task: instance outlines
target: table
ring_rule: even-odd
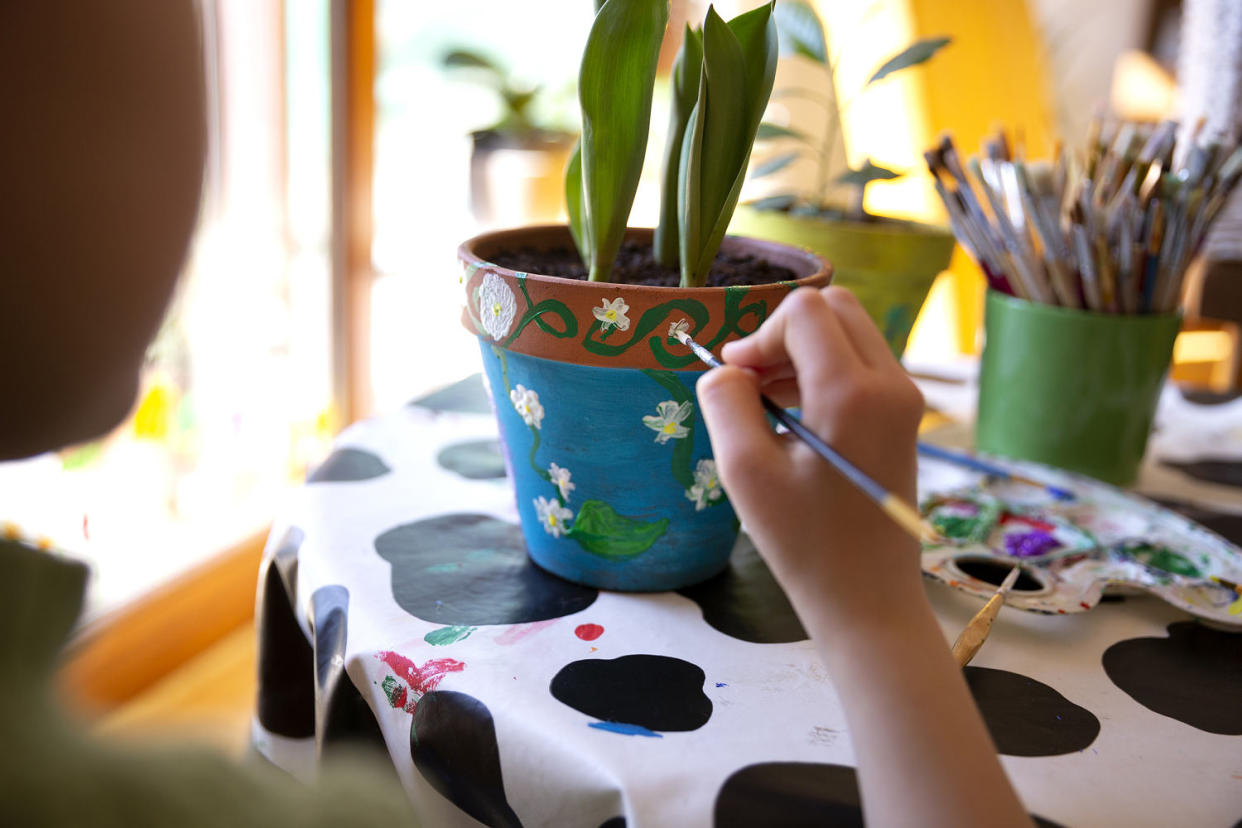
[[[260,690],[252,738],[260,753],[296,775],[310,777],[320,756],[347,748],[380,750],[428,825],[685,826],[860,824],[853,752],[830,678],[781,591],[744,537],[726,574],[699,586],[660,595],[610,593],[568,584],[535,568],[526,558],[486,396],[476,376],[385,416],[355,424],[340,435],[335,451],[283,508],[268,545],[260,581]],[[1041,825],[1242,825],[1242,637],[1210,629],[1155,598],[1125,596],[1075,616],[1047,617],[1006,608],[966,676],[1018,793]],[[1206,406],[1169,389],[1139,486],[1242,543],[1242,399]],[[947,639],[951,640],[981,604],[977,599],[930,581],[926,587]],[[970,431],[949,425],[929,438],[960,445]]]

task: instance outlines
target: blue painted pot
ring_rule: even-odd
[[[754,331],[794,286],[828,284],[829,268],[812,254],[772,243],[726,238],[725,249],[758,255],[792,270],[798,280],[763,286],[684,289],[599,283],[513,272],[488,262],[497,251],[517,248],[550,249],[573,244],[566,227],[525,228],[482,235],[461,245],[467,300],[462,322],[477,334],[529,554],[538,565],[568,580],[602,588],[639,591],[676,589],[711,577],[726,566],[740,526],[720,483],[693,387],[703,366],[669,331],[676,323],[711,350]],[[650,244],[651,230],[633,230],[631,236]]]

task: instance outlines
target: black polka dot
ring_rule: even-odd
[[[1099,721],[1091,712],[1067,699],[1053,688],[1027,676],[1001,670],[970,666],[964,672],[972,694],[1000,754],[1018,756],[1052,756],[1085,750],[1095,739],[1101,730]]]
[[[806,640],[808,636],[783,591],[749,539],[743,534],[732,554],[729,565],[722,573],[704,582],[677,591],[698,604],[707,623],[724,634],[752,643],[785,643]]]
[[[1163,460],[1162,464],[1176,469],[1200,481],[1221,485],[1236,487],[1242,487],[1242,461],[1234,460],[1202,459],[1196,461],[1184,462],[1179,462]]]
[[[486,439],[455,444],[442,449],[436,458],[439,465],[469,479],[498,479],[506,477],[506,469],[499,441],[492,439]]]
[[[480,374],[475,374],[458,382],[412,401],[409,405],[426,408],[434,411],[489,414],[493,412]]]
[[[262,589],[257,610],[259,636],[258,647],[258,672],[257,717],[262,727],[275,734],[290,738],[309,738],[315,736],[315,668],[313,648],[299,624],[294,610],[298,553],[305,534],[294,526],[285,532],[260,576]]]
[[[719,828],[750,826],[864,826],[855,769],[843,765],[798,762],[773,762],[747,766],[732,774],[726,781],[717,795],[714,812],[714,824]]]
[[[773,762],[747,766],[731,775],[718,793],[714,810],[714,825],[718,828],[761,826],[768,828],[783,828],[831,826],[835,828],[864,825],[856,772],[853,767],[823,763],[789,762]],[[1033,822],[1041,828],[1062,828],[1056,823],[1031,813]]]
[[[712,702],[703,692],[705,674],[699,667],[684,660],[663,656],[636,654],[610,660],[594,659],[575,661],[562,668],[552,680],[550,690],[553,696],[563,703],[606,724],[637,727],[653,733],[695,730],[707,722],[712,712]],[[633,732],[624,728],[619,732]]]
[[[413,715],[410,740],[412,757],[416,768],[433,787],[463,811],[488,826],[520,826],[520,821],[507,801],[494,723],[490,712],[482,702],[466,694],[448,691],[433,691],[422,696]]]
[[[1217,631],[1195,622],[1186,621],[1169,624],[1167,638],[1135,638],[1113,644],[1103,655],[1103,667],[1114,684],[1146,708],[1201,730],[1222,735],[1242,735],[1242,645],[1242,634]]]
[[[524,623],[561,617],[581,611],[593,603],[599,591],[560,579],[535,566],[527,556],[520,527],[481,514],[449,514],[396,527],[380,535],[375,542],[377,553],[391,564],[393,597],[397,604],[414,616],[436,624],[477,626]]]
[[[308,483],[342,482],[357,482],[369,480],[388,474],[391,470],[380,458],[373,453],[358,449],[344,448],[333,451],[325,461],[308,476]]]

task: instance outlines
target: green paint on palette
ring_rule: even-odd
[[[1128,549],[1127,553],[1136,560],[1148,566],[1168,573],[1195,578],[1202,577],[1202,571],[1184,556],[1165,547],[1157,547],[1145,544]]]
[[[965,539],[971,537],[982,523],[978,517],[969,517],[950,515],[938,515],[932,518],[933,527],[943,536],[954,539]]]
[[[455,625],[431,631],[424,636],[424,641],[434,646],[445,646],[467,638],[478,628],[473,626]]]

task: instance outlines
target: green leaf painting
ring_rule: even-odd
[[[585,229],[579,236],[589,240],[588,268],[590,280],[608,281],[624,233],[641,172],[649,128],[652,94],[659,50],[668,18],[668,0],[608,0],[598,11],[587,40],[579,75],[579,99],[582,113],[581,168]]]
[[[888,59],[868,80],[866,86],[874,83],[895,72],[926,62],[937,52],[951,42],[951,37],[936,37],[918,40],[899,53]]]
[[[725,22],[710,6],[703,27],[703,64],[697,102],[686,130],[679,174],[680,258],[682,287],[704,285],[738,199],[755,137],[773,87],[777,57],[777,32],[772,16],[773,2]]]
[[[665,533],[669,523],[668,517],[653,521],[644,521],[620,515],[604,502],[596,500],[588,500],[583,503],[566,535],[576,541],[588,552],[610,560],[622,560],[634,557],[646,551]],[[614,3],[619,0],[609,0]]]
[[[826,65],[828,61],[826,42],[823,27],[813,8],[807,2],[783,2],[776,7],[775,18],[779,33],[782,53],[796,54]]]
[[[654,254],[657,262],[664,267],[677,267],[679,262],[678,217],[678,187],[681,155],[686,129],[698,98],[702,67],[702,34],[686,25],[682,45],[674,62],[671,81],[671,108],[668,134],[664,161],[660,216],[654,239]]]

